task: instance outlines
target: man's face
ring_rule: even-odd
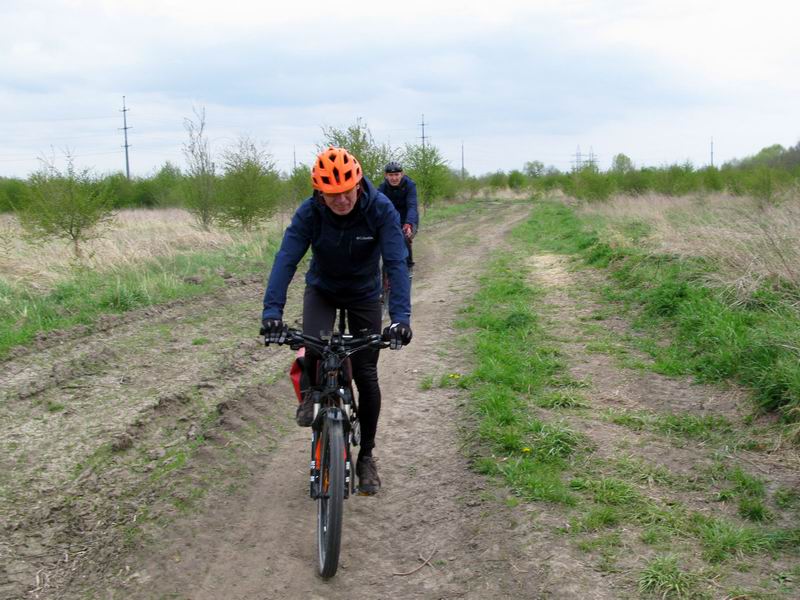
[[[404,173],[402,171],[397,173],[385,173],[385,177],[389,184],[394,187],[398,186],[403,177]]]
[[[346,192],[335,194],[322,193],[323,200],[328,208],[336,214],[341,216],[349,214],[355,206],[360,192],[360,185],[357,184],[354,188]]]

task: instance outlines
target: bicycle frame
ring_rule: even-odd
[[[294,351],[304,346],[321,355],[314,385],[311,390],[314,416],[311,427],[311,450],[309,491],[311,498],[317,502],[317,541],[320,577],[329,578],[337,572],[341,538],[343,501],[356,491],[351,446],[360,444],[356,402],[349,384],[342,375],[347,361],[352,354],[368,348],[377,349],[389,347],[389,343],[378,333],[359,338],[345,334],[345,310],[339,309],[339,331],[326,340],[306,335],[295,329],[289,329],[277,344],[289,344]]]
[[[319,366],[317,389],[311,389],[314,419],[311,428],[311,455],[309,479],[309,491],[312,499],[320,499],[320,457],[319,441],[325,419],[341,422],[345,440],[345,498],[356,491],[351,447],[359,445],[360,441],[356,402],[349,386],[344,385],[342,376],[346,362],[353,353],[369,348],[384,348],[388,346],[378,333],[360,338],[345,333],[344,309],[339,309],[339,331],[328,340],[313,337],[296,330],[290,330],[286,342],[295,350],[302,346],[313,349],[322,356]]]

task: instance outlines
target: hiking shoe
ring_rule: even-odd
[[[358,459],[356,467],[356,471],[359,481],[359,492],[364,495],[372,495],[380,491],[381,483],[378,475],[374,457],[369,456],[365,456]]]
[[[309,427],[312,425],[314,416],[314,402],[310,393],[306,393],[304,396],[303,401],[298,405],[296,413],[296,422],[298,426],[305,427]]]

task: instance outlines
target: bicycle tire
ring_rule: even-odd
[[[340,552],[345,484],[345,460],[344,437],[341,422],[326,418],[320,435],[321,453],[319,483],[320,488],[317,500],[317,531],[318,567],[320,576],[326,579],[332,577],[337,571]]]

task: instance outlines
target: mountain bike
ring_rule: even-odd
[[[312,394],[314,417],[311,428],[310,496],[317,504],[317,538],[318,572],[322,578],[331,578],[337,572],[340,550],[344,500],[356,491],[351,445],[356,447],[360,441],[357,405],[349,380],[349,356],[366,349],[380,349],[390,347],[379,333],[358,337],[345,333],[345,310],[339,309],[339,330],[328,339],[309,336],[296,329],[289,329],[285,341],[294,351],[303,347],[313,350],[321,356],[316,367],[316,382],[306,393]]]

